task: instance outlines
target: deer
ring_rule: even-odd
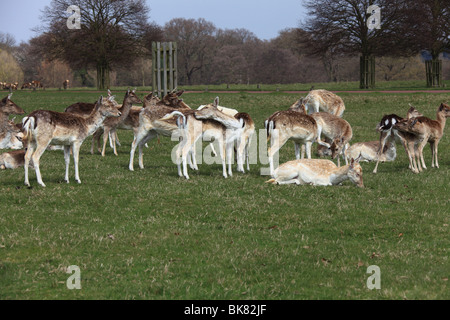
[[[309,113],[318,112],[321,110],[324,112],[330,113],[338,117],[342,117],[345,110],[345,106],[344,101],[340,97],[333,93],[329,91],[321,89],[316,90],[312,89],[303,101]]]
[[[68,113],[63,113],[46,110],[35,110],[22,121],[28,148],[26,153],[24,166],[25,170],[25,185],[30,187],[29,177],[28,172],[30,161],[32,161],[36,173],[37,181],[40,186],[45,187],[40,171],[40,159],[49,144],[60,145],[64,145],[64,155],[66,167],[65,182],[69,184],[70,149],[72,148],[74,160],[75,172],[75,179],[78,184],[81,184],[78,165],[80,148],[85,139],[92,134],[102,125],[104,121],[110,117],[118,117],[122,114],[115,106],[110,99],[104,99],[101,95],[95,107],[90,116],[86,118]]]
[[[115,118],[110,118],[104,121],[102,125],[94,134],[92,140],[94,145],[95,140],[100,139],[100,137],[103,133],[103,146],[101,154],[104,158],[106,154],[106,145],[111,132],[111,138],[115,156],[118,156],[115,139],[115,132],[118,126],[125,121],[128,116],[133,105],[133,103],[137,104],[141,104],[143,103],[141,99],[139,99],[135,92],[136,90],[132,91],[128,90],[124,98],[122,106],[118,109],[122,116]],[[91,153],[93,150],[91,147]]]
[[[303,159],[290,161],[279,166],[272,175],[272,178],[265,183],[278,184],[280,185],[289,184],[323,186],[337,185],[349,180],[360,188],[364,187],[362,172],[362,168],[359,163],[360,157],[357,158],[350,160],[350,164],[342,167],[337,167],[331,160],[317,159]]]
[[[321,130],[315,119],[310,116],[296,111],[287,110],[275,112],[266,122],[266,127],[268,134],[268,140],[270,140],[270,145],[268,149],[269,164],[270,168],[270,173],[273,174],[274,170],[273,158],[274,156],[288,140],[294,140],[296,159],[300,159],[300,146],[301,144],[305,145],[307,158],[311,160],[311,149],[312,143],[316,142],[329,148],[330,148],[330,144],[323,142],[320,138],[319,133]]]
[[[11,114],[18,115],[22,115],[26,112],[11,100],[12,94],[11,92],[7,97],[3,98],[0,102],[0,129],[9,119],[9,115]]]
[[[395,142],[396,140],[400,142],[403,146],[407,154],[409,161],[409,168],[414,172],[419,172],[417,168],[416,160],[417,156],[416,154],[414,145],[416,144],[416,140],[414,135],[407,132],[403,132],[398,130],[395,126],[396,124],[405,122],[412,118],[417,117],[423,116],[415,107],[410,105],[410,109],[408,110],[406,118],[403,118],[395,114],[385,115],[377,125],[376,129],[380,134],[378,154],[377,156],[380,157],[382,153],[385,148],[387,141]],[[383,160],[377,160],[373,173],[376,174],[378,168],[379,162]]]
[[[241,158],[241,162],[238,161],[238,171],[244,173],[245,173],[244,164],[247,163],[247,171],[250,171],[250,166],[249,155],[251,143],[253,136],[255,132],[255,124],[254,122],[248,113],[243,113],[241,112],[234,115],[235,118],[241,122],[241,118],[243,122],[243,130],[238,142],[237,153]]]
[[[379,161],[380,162],[391,162],[395,160],[397,155],[395,140],[388,139],[385,144],[383,149],[380,153],[380,141],[359,142],[352,145],[348,148],[346,152],[346,156],[347,160],[354,158],[360,155],[361,157],[360,161],[371,162]]]
[[[418,172],[422,171],[421,164],[423,169],[427,169],[423,155],[423,149],[427,143],[430,143],[432,154],[432,167],[439,168],[438,157],[438,145],[443,136],[446,123],[446,118],[450,116],[450,108],[447,104],[441,103],[436,113],[436,121],[424,116],[410,118],[406,123],[404,122],[398,123],[394,125],[395,129],[401,132],[412,134],[414,135],[417,142],[417,148],[420,159],[418,162]]]
[[[192,110],[180,97],[184,91],[178,91],[174,90],[166,95],[162,100],[150,93],[144,99],[144,107],[139,116],[139,126],[136,133],[131,148],[130,155],[129,170],[134,172],[134,157],[137,147],[139,147],[139,165],[140,169],[144,169],[143,154],[143,148],[146,143],[152,139],[156,138],[158,135],[162,136],[171,137],[174,131],[179,130],[176,121],[161,121],[161,118],[175,111],[179,111],[183,112]]]
[[[241,136],[244,120],[239,120],[233,117],[228,116],[217,109],[219,100],[217,97],[213,103],[200,110],[194,110],[183,112],[175,111],[167,115],[160,120],[164,121],[171,120],[177,117],[182,118],[182,122],[178,122],[181,133],[181,142],[178,146],[176,154],[178,171],[179,177],[184,177],[188,180],[190,179],[187,169],[187,164],[188,156],[190,155],[195,144],[200,138],[210,141],[217,141],[219,144],[219,154],[221,159],[223,170],[223,175],[226,179],[228,175],[232,176],[231,163],[231,149],[237,139]],[[228,173],[227,175],[226,157],[228,157]],[[183,170],[181,170],[181,162],[183,166]]]
[[[17,150],[13,151],[0,154],[0,169],[2,170],[11,169],[13,170],[24,166],[25,161],[24,159],[26,152],[26,150]],[[31,162],[30,165],[33,169],[34,168]]]
[[[316,112],[309,115],[317,121],[318,127],[319,132],[318,133],[320,140],[321,134],[331,141],[331,145],[330,148],[331,152],[331,156],[334,160],[337,156],[338,167],[340,167],[340,156],[341,154],[347,166],[348,162],[347,158],[345,155],[346,149],[349,143],[353,136],[353,132],[351,127],[349,123],[345,120],[339,117],[329,113],[325,112]]]
[[[8,121],[7,123],[3,125],[0,129],[0,149],[11,149],[15,150],[22,149],[23,147],[22,138],[23,140],[23,134],[20,129],[19,129],[12,123]]]

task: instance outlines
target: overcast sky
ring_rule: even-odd
[[[147,0],[147,5],[151,8],[150,20],[162,26],[173,18],[203,18],[213,23],[217,28],[228,29],[244,28],[252,32],[259,38],[263,40],[269,40],[276,37],[281,30],[288,28],[298,27],[299,23],[305,16],[305,11],[302,5],[303,0],[281,0],[277,1],[271,0]],[[14,35],[18,45],[21,41],[26,41],[37,35],[30,29],[39,26],[40,22],[41,11],[45,6],[50,4],[52,0],[20,0],[11,5],[5,5],[6,0],[0,0],[3,8],[0,23],[0,31]]]

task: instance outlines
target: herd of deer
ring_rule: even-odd
[[[224,177],[232,176],[232,157],[235,152],[238,172],[245,172],[244,165],[249,169],[249,149],[256,126],[249,114],[220,106],[218,97],[211,103],[192,110],[181,98],[183,91],[172,91],[161,99],[151,94],[146,95],[142,101],[135,92],[128,90],[120,106],[108,90],[108,98],[101,97],[94,103],[77,103],[68,107],[64,113],[46,110],[36,110],[24,118],[20,125],[8,119],[10,114],[23,115],[24,111],[11,100],[11,94],[0,101],[0,149],[16,149],[0,155],[0,169],[25,168],[25,185],[30,186],[28,170],[30,166],[34,167],[39,185],[45,187],[40,171],[40,159],[45,150],[62,146],[66,165],[65,182],[69,183],[70,157],[73,153],[75,168],[75,180],[81,184],[78,166],[80,147],[87,137],[92,136],[91,154],[100,143],[103,134],[103,145],[99,150],[104,157],[108,138],[116,156],[116,144],[120,144],[117,135],[118,129],[133,130],[134,138],[131,148],[129,170],[134,171],[134,154],[139,147],[139,168],[144,169],[143,149],[150,140],[159,136],[176,137],[180,142],[176,150],[176,162],[179,176],[189,179],[188,168],[198,170],[195,144],[199,140],[211,141],[211,151],[216,154],[212,142],[218,142]],[[416,174],[426,169],[423,153],[426,144],[430,143],[432,151],[432,167],[438,167],[438,144],[443,135],[446,119],[450,114],[450,107],[443,103],[438,107],[436,121],[425,117],[411,106],[405,119],[394,114],[384,116],[377,126],[380,136],[379,141],[361,142],[350,145],[353,134],[350,124],[342,118],[345,108],[343,100],[327,90],[311,90],[307,96],[295,102],[289,109],[275,112],[264,122],[270,144],[268,150],[270,173],[273,178],[266,183],[285,184],[337,185],[348,179],[359,187],[364,187],[360,161],[375,161],[376,165],[373,173],[377,172],[379,162],[392,161],[396,158],[396,142],[400,142],[404,147],[409,159],[409,168]],[[296,160],[274,167],[274,156],[288,140],[294,141]],[[318,155],[337,158],[337,165],[330,160],[311,158],[311,147],[314,142],[318,143]],[[340,156],[344,161],[346,166],[340,166]],[[143,107],[133,106],[142,103]]]

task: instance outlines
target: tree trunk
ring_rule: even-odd
[[[442,60],[439,60],[439,58],[433,57],[433,59],[425,62],[426,69],[427,87],[441,87],[443,86],[442,71]]]
[[[97,64],[97,89],[100,90],[104,90],[108,88],[109,88],[110,84],[109,73],[110,72],[109,67],[106,63],[101,63]]]
[[[360,88],[363,89],[371,89],[375,88],[375,57],[370,55],[363,54],[360,58]]]

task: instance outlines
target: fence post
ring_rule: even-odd
[[[152,92],[160,97],[177,88],[177,80],[178,76],[177,67],[177,46],[175,42],[153,42],[152,45]]]
[[[366,55],[362,55],[360,58],[360,88],[363,89],[371,89],[375,87],[375,58],[374,56]]]

